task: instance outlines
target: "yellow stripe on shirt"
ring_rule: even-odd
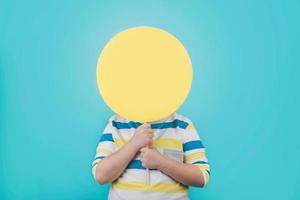
[[[114,188],[129,190],[135,190],[147,192],[159,192],[178,193],[183,193],[187,192],[187,187],[179,184],[177,183],[156,183],[148,185],[147,186],[144,182],[130,181],[117,181],[112,184],[113,189]]]
[[[179,139],[167,138],[160,138],[162,139],[155,140],[152,142],[152,146],[156,148],[169,148],[173,149],[182,150],[182,141],[178,140]]]
[[[187,126],[186,130],[194,130],[195,128],[193,124],[191,123]]]
[[[97,155],[101,153],[108,155],[112,154],[112,151],[111,151],[107,149],[103,148],[100,147],[99,149],[98,147],[96,151]]]
[[[201,151],[200,152],[196,152],[189,155],[186,155],[185,157],[185,161],[189,163],[190,163],[198,159],[202,159],[205,158],[205,152]]]
[[[120,148],[125,145],[128,141],[127,140],[125,141],[121,140],[123,139],[118,138],[114,140],[116,141],[115,142],[118,148]]]
[[[207,164],[193,164],[202,170],[203,169],[209,169],[209,165]]]

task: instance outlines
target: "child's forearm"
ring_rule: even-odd
[[[195,166],[191,164],[184,163],[180,163],[174,160],[169,159],[165,157],[161,157],[158,167],[159,170],[176,180],[181,183],[185,185],[190,185],[194,186],[203,187],[205,182],[203,175],[198,167]]]
[[[151,143],[153,135],[150,125],[145,123],[136,129],[134,134],[128,143],[123,146],[122,148],[101,160],[96,166],[95,175],[97,180],[100,184],[104,184],[116,180],[123,172],[129,163],[135,156],[136,154],[142,147],[147,146]]]
[[[131,144],[131,142],[129,142],[117,151],[105,158],[100,162],[99,163],[96,168],[96,173],[95,171],[97,181],[101,184],[105,184],[113,181],[119,177],[125,169],[129,163],[134,157],[139,149],[136,146]]]

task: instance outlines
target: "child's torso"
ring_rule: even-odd
[[[122,174],[112,185],[109,198],[114,200],[119,199],[139,199],[143,198],[150,199],[188,199],[186,192],[187,191],[187,187],[177,182],[157,169],[150,170],[150,185],[145,185],[146,175],[146,169],[143,167],[138,153],[132,161],[131,161]],[[182,143],[182,139],[183,129],[187,127],[187,122],[179,119],[176,113],[165,120],[151,124],[151,128],[153,129],[153,138],[152,147],[157,149],[161,154],[171,159],[177,160],[179,162],[183,162],[184,155]],[[113,118],[113,127],[115,128],[115,132],[113,135],[117,148],[120,148],[128,142],[134,134],[135,130],[140,124],[140,123],[128,121],[117,116]]]

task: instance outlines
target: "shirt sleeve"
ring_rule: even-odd
[[[183,138],[184,163],[189,163],[194,165],[198,167],[203,175],[204,179],[204,184],[205,186],[208,182],[210,177],[210,168],[206,154],[205,148],[201,140],[199,135],[191,121],[189,121],[184,133]]]
[[[92,173],[94,178],[96,179],[95,173],[96,167],[100,161],[111,154],[115,151],[116,151],[116,144],[113,135],[114,130],[112,126],[112,120],[110,119],[102,133],[99,140],[96,150],[95,157],[92,164]]]

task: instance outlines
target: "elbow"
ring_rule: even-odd
[[[110,182],[106,180],[101,177],[97,177],[96,179],[99,184],[102,185],[109,183]]]
[[[196,187],[204,188],[207,184],[209,180],[209,175],[206,171],[202,170],[201,171],[202,173],[198,175],[200,176],[195,177],[194,184],[192,184]]]
[[[99,184],[102,185],[109,183],[110,182],[106,179],[104,178],[106,177],[98,176],[97,175],[96,179]]]
[[[193,186],[195,187],[204,188],[206,186],[205,181],[201,178],[197,178],[199,179],[195,180]]]
[[[106,184],[110,182],[110,180],[107,174],[108,173],[103,172],[103,170],[101,170],[99,166],[98,166],[95,171],[94,173],[94,177],[97,182],[101,185],[102,185]]]
[[[101,173],[96,173],[96,181],[101,185],[102,185],[106,184],[110,182],[109,178],[100,172]]]

